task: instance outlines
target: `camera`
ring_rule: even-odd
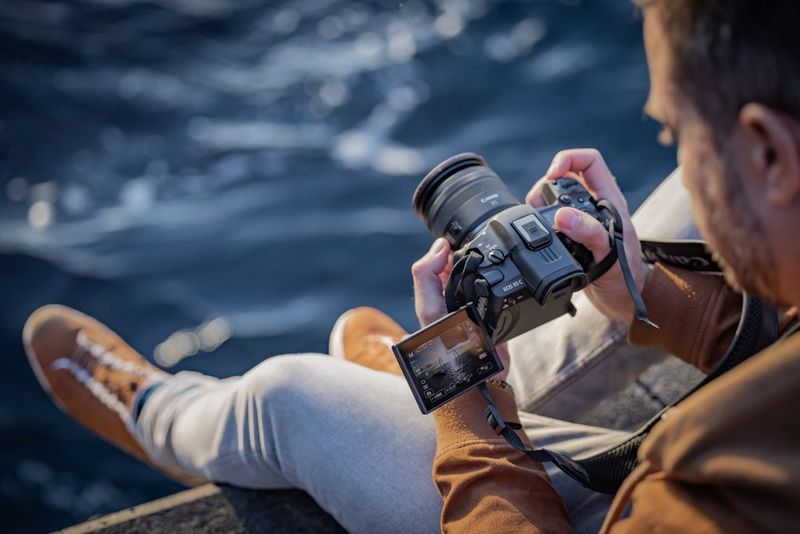
[[[547,206],[537,209],[518,201],[479,154],[463,153],[452,157],[439,164],[424,177],[413,195],[413,205],[416,212],[425,222],[435,237],[444,236],[453,248],[453,271],[445,294],[449,311],[473,302],[494,343],[501,343],[567,313],[574,315],[571,297],[605,271],[596,267],[591,252],[553,228],[555,213],[563,207],[572,207],[589,214],[608,227],[613,215],[599,207],[596,200],[577,180],[566,177],[545,184],[543,195]]]
[[[537,209],[517,201],[480,155],[466,153],[451,157],[438,165],[423,178],[413,195],[413,207],[436,237],[445,236],[453,250],[453,266],[444,291],[448,315],[403,339],[392,347],[394,353],[422,413],[429,413],[472,388],[480,385],[504,368],[494,346],[567,313],[574,315],[576,311],[571,302],[572,295],[602,275],[618,262],[638,320],[658,329],[649,319],[644,302],[636,287],[625,253],[622,220],[618,211],[607,199],[596,199],[574,178],[564,177],[545,183],[542,193],[546,206]],[[555,213],[563,207],[574,207],[598,220],[608,232],[610,251],[606,257],[596,262],[591,251],[554,229]]]

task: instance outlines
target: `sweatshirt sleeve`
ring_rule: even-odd
[[[434,412],[437,435],[437,449],[433,467],[433,478],[443,498],[441,524],[443,533],[505,532],[526,533],[559,533],[571,531],[565,507],[542,466],[507,444],[503,438],[495,434],[484,417],[485,401],[478,391],[473,390]],[[506,421],[519,422],[513,394],[509,386],[490,380],[489,389],[495,404]],[[526,445],[531,446],[526,436],[519,433]]]
[[[738,324],[742,305],[742,297],[733,290],[720,275],[699,273],[670,267],[657,263],[651,272],[642,294],[651,319],[658,325],[659,329],[652,328],[634,319],[629,332],[629,341],[635,345],[660,348],[680,358],[707,373],[713,369],[732,341]]]

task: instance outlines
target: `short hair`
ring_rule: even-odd
[[[750,102],[757,102],[800,119],[800,0],[634,0],[644,10],[655,9],[659,14],[673,58],[672,80],[679,92],[691,102],[699,114],[718,132],[727,131],[734,125],[743,106]]]

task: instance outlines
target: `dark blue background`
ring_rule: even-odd
[[[20,346],[21,327],[30,311],[47,302],[66,303],[101,318],[150,358],[168,336],[221,316],[232,336],[216,350],[202,351],[173,367],[224,376],[240,374],[264,358],[285,352],[326,351],[328,330],[342,311],[363,304],[381,307],[410,329],[414,324],[409,265],[426,250],[432,238],[410,210],[410,196],[423,173],[448,155],[467,150],[481,153],[520,198],[561,148],[587,146],[601,148],[633,207],[674,167],[674,153],[655,143],[656,127],[642,119],[648,84],[638,16],[629,0],[422,3],[406,2],[172,0],[120,2],[3,2],[0,6],[0,338],[0,509],[6,530],[38,531],[57,528],[173,492],[180,488],[97,439],[60,414],[35,381]]]

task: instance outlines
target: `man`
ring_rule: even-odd
[[[798,63],[800,6],[795,0],[764,2],[752,0],[642,0],[646,48],[652,84],[646,111],[665,126],[665,136],[679,142],[679,159],[699,229],[720,260],[729,283],[783,307],[800,305],[800,245],[794,233],[800,223],[800,67]],[[796,530],[800,511],[800,423],[791,410],[800,403],[800,337],[793,334],[707,386],[668,413],[642,445],[639,466],[618,491],[602,529],[606,532],[786,532]],[[438,447],[433,474],[444,500],[442,522],[446,532],[558,532],[570,530],[568,519],[542,469],[489,432],[483,416],[486,401],[472,391],[436,412]],[[728,289],[708,277],[658,266],[649,272],[642,262],[632,261],[632,271],[659,331],[633,321],[633,310],[618,271],[605,274],[586,292],[596,307],[611,318],[631,323],[630,338],[634,343],[658,345],[707,371],[716,364],[738,312]],[[589,190],[613,201],[626,218],[623,200],[600,154],[589,149],[560,152],[543,179],[550,180],[575,171]],[[447,246],[427,254],[415,267],[419,321],[425,324],[443,313],[438,280],[446,269]],[[609,249],[605,230],[592,218],[572,209],[560,210],[555,223],[566,235],[590,248],[596,259],[603,258]],[[514,396],[505,384],[493,382],[489,390],[510,419],[515,416]],[[638,247],[632,225],[626,219],[628,257],[635,258]],[[527,199],[535,204],[539,198],[536,186]]]
[[[26,326],[24,340],[36,374],[62,408],[99,434],[174,477],[190,483],[205,479],[258,488],[301,487],[351,531],[486,531],[491,530],[597,531],[610,501],[583,489],[556,470],[546,471],[506,445],[488,429],[478,397],[469,393],[427,418],[420,416],[403,379],[380,370],[393,370],[386,343],[404,334],[398,326],[376,312],[362,309],[344,316],[331,336],[334,358],[310,355],[271,358],[243,376],[222,381],[185,372],[171,377],[152,367],[117,336],[91,318],[52,306],[34,314]],[[798,87],[794,55],[797,8],[787,0],[764,8],[756,2],[663,0],[645,5],[646,37],[652,80],[650,111],[681,136],[680,157],[701,228],[740,283],[789,304],[800,301],[792,269],[798,246],[780,230],[798,220],[798,107],[793,89]],[[643,448],[643,465],[626,483],[612,508],[605,528],[638,531],[648,528],[687,530],[785,529],[797,503],[796,422],[780,410],[797,399],[798,360],[788,341],[724,377],[678,409],[659,426]],[[593,375],[597,362],[612,364],[631,313],[617,270],[610,272],[586,293],[600,310],[617,320],[601,322],[595,308],[578,299],[580,321],[563,318],[524,337],[527,360],[512,341],[512,380],[520,391],[534,382],[537,392],[519,400],[529,409],[560,404],[572,383]],[[633,325],[631,340],[661,346],[702,366],[710,366],[731,337],[738,300],[717,277],[701,277],[632,262],[637,282],[663,332],[654,334]],[[624,200],[597,152],[578,150],[559,154],[545,179],[576,170],[591,191],[610,199],[623,212],[630,258],[638,247]],[[539,446],[552,446],[574,454],[620,439],[619,434],[519,413],[527,436]],[[440,283],[447,266],[447,247],[437,243],[413,268],[419,320],[425,323],[443,312]],[[716,92],[705,102],[675,80],[704,87],[710,73],[723,81],[717,91],[741,89],[729,82],[749,38],[758,40],[745,65],[753,70],[740,78],[745,99],[731,113]],[[592,222],[565,211],[557,215],[560,229],[602,257],[606,246]],[[661,209],[666,232],[687,230],[674,178],[647,205]],[[510,421],[517,412],[509,387],[496,382],[491,386],[496,402]],[[543,369],[564,355],[569,363],[525,381],[525,367]],[[708,52],[729,53],[728,61],[678,61]],[[596,343],[568,343],[571,348],[551,351],[557,344],[586,335],[587,329]],[[752,35],[749,23],[759,15],[775,26]],[[711,116],[719,107],[734,115],[717,128]],[[697,43],[707,27],[723,42]],[[635,500],[630,518],[619,520],[632,495]],[[738,179],[750,197],[730,186]],[[753,59],[770,52],[764,66]],[[537,201],[536,187],[528,200]]]

